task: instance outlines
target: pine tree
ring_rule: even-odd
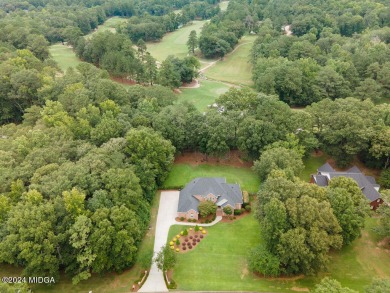
[[[198,45],[198,41],[197,34],[195,30],[192,30],[190,33],[189,38],[187,42],[187,46],[190,53],[194,54],[195,50],[196,49]]]

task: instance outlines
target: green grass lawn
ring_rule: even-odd
[[[366,229],[362,232],[363,236],[355,241],[352,245],[345,248],[341,251],[332,253],[328,273],[323,273],[313,277],[265,279],[257,276],[248,271],[247,264],[247,255],[249,250],[261,242],[260,228],[258,222],[250,215],[239,220],[228,223],[219,223],[214,226],[206,228],[208,235],[193,251],[183,254],[178,254],[178,260],[174,271],[173,278],[178,285],[178,290],[193,291],[204,291],[209,290],[283,292],[293,292],[311,289],[326,276],[336,279],[344,285],[362,293],[365,286],[371,283],[374,277],[390,278],[390,252],[376,246],[377,236],[370,230],[377,225],[377,219],[369,218],[366,222]],[[182,230],[182,226],[176,225],[171,227],[168,240]]]
[[[223,61],[219,61],[213,66],[206,70],[204,73],[207,77],[217,80],[219,80],[235,84],[240,84],[249,86],[253,85],[252,78],[252,65],[250,61],[250,51],[252,47],[254,41],[256,38],[256,36],[244,36],[240,41],[236,50],[225,57]]]
[[[127,18],[120,17],[118,16],[113,16],[115,17],[108,18],[104,23],[104,24],[98,26],[98,29],[85,36],[87,38],[91,37],[92,35],[97,33],[100,32],[110,31],[115,33],[117,25],[127,21]]]
[[[174,187],[180,186],[184,186],[191,180],[198,177],[225,177],[228,183],[236,183],[240,184],[242,190],[246,190],[249,192],[257,192],[259,188],[260,182],[256,174],[249,168],[243,168],[220,165],[222,166],[209,165],[205,164],[194,166],[187,164],[175,164],[172,169],[167,179],[164,183],[162,187],[168,189]]]
[[[61,70],[65,72],[68,68],[72,67],[76,67],[78,64],[83,63],[77,57],[74,52],[73,49],[67,46],[60,43],[59,44],[55,44],[51,46],[50,46],[49,50],[53,60],[57,62],[61,69]]]
[[[260,244],[261,238],[259,234],[259,223],[250,215],[229,223],[220,223],[211,227],[206,227],[208,236],[203,240],[190,252],[182,254],[178,254],[177,264],[174,270],[173,279],[178,285],[178,290],[191,291],[253,291],[276,292],[289,292],[285,289],[289,284],[275,280],[260,279],[249,271],[247,265],[247,256],[250,249]],[[182,226],[176,225],[171,227],[168,240],[182,230]]]
[[[158,192],[152,204],[151,211],[151,229],[147,231],[143,241],[140,246],[137,260],[135,264],[132,268],[127,270],[122,273],[109,273],[102,275],[94,275],[86,281],[84,281],[75,286],[71,284],[71,279],[62,274],[60,281],[54,286],[34,286],[33,288],[34,292],[87,292],[91,291],[94,293],[113,292],[111,293],[130,292],[131,290],[132,284],[137,280],[145,267],[142,264],[152,259],[153,253],[155,229],[156,220],[160,197],[160,193]],[[19,276],[22,270],[8,265],[0,265],[0,276]]]
[[[181,89],[181,93],[178,97],[178,103],[185,101],[190,102],[195,105],[198,110],[203,111],[207,110],[208,106],[213,104],[216,98],[222,94],[228,91],[230,87],[224,83],[204,80],[200,80],[200,87],[192,89]]]
[[[304,158],[303,160],[305,167],[304,169],[299,176],[303,181],[308,182],[310,181],[310,175],[313,174],[317,173],[317,169],[325,163],[328,157],[325,153],[320,156],[314,156],[310,155],[308,158]]]
[[[223,1],[219,3],[219,4],[221,11],[226,11],[229,3],[229,1]]]
[[[147,49],[151,54],[155,58],[160,62],[166,59],[167,56],[172,55],[179,58],[185,58],[188,54],[188,49],[186,43],[187,43],[189,34],[193,30],[197,31],[198,37],[202,27],[206,21],[193,21],[192,24],[189,24],[171,33],[165,35],[160,42],[147,42]]]

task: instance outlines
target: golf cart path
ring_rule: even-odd
[[[194,223],[190,223],[176,222],[175,217],[176,219],[180,191],[162,191],[161,194],[157,218],[155,234],[154,250],[154,254],[153,259],[155,258],[157,254],[166,243],[170,226],[176,224],[181,225],[194,226]],[[138,292],[168,292],[164,279],[163,274],[157,267],[156,263],[153,261],[152,266],[147,279],[143,285]],[[202,224],[202,226],[211,226],[220,221],[223,217],[217,217],[212,223],[208,224]]]

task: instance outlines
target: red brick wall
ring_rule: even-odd
[[[177,216],[180,218],[183,217],[186,219],[194,219],[198,220],[198,212],[194,211],[195,210],[191,210],[187,212],[178,212]],[[191,218],[191,214],[193,215]]]
[[[379,205],[383,203],[383,200],[382,199],[378,199],[378,200],[373,201],[370,203],[371,209],[376,210],[379,206]]]

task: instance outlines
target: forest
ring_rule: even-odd
[[[253,168],[261,180],[256,216],[267,235],[264,245],[253,252],[253,260],[268,259],[266,273],[263,264],[251,263],[251,269],[269,276],[313,274],[326,269],[329,250],[340,249],[359,237],[367,212],[361,193],[352,182],[335,180],[327,191],[296,179],[303,166],[302,159],[319,149],[331,156],[339,167],[348,167],[356,157],[367,166],[381,170],[380,183],[383,189],[390,188],[390,7],[386,1],[231,0],[226,11],[221,11],[216,0],[199,1],[185,0],[55,0],[34,0],[20,1],[0,0],[0,240],[0,262],[23,268],[23,276],[53,276],[60,281],[60,273],[66,273],[75,285],[95,273],[120,272],[134,265],[140,244],[149,226],[151,202],[171,170],[175,156],[186,151],[195,151],[218,158],[228,156],[231,151],[239,150],[245,160],[254,162]],[[197,77],[200,64],[195,49],[201,57],[223,59],[245,34],[257,35],[249,58],[253,66],[253,87],[234,87],[215,99],[221,111],[213,108],[203,112],[190,103],[179,103],[173,90]],[[171,56],[158,65],[144,42],[158,40],[195,19],[211,19],[189,46],[189,56],[182,59]],[[62,73],[49,54],[49,44],[63,42],[72,45],[78,57],[85,62]],[[127,16],[129,21],[117,27],[117,32],[96,33],[89,38],[83,38],[111,16]],[[383,208],[382,235],[389,236],[388,209]],[[135,85],[126,88],[112,80],[111,76],[133,80]],[[292,35],[285,34],[281,27],[291,26]],[[311,214],[299,209],[303,206],[310,207]],[[296,260],[290,252],[303,256]]]

